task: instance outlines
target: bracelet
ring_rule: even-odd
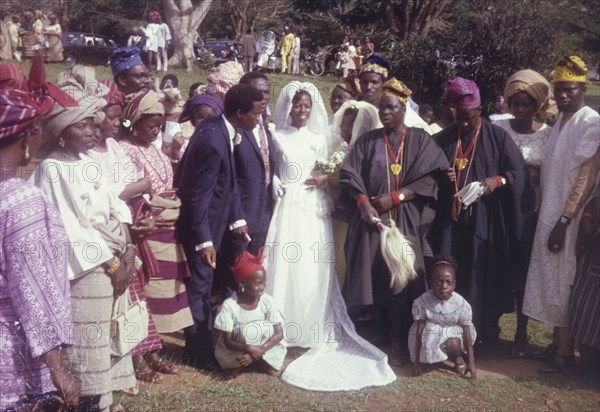
[[[583,219],[586,219],[593,220],[593,216],[591,212],[586,212],[581,215],[582,220]]]
[[[120,266],[121,262],[119,258],[116,256],[114,256],[114,261],[113,263],[106,271],[108,274],[113,275],[117,270]]]
[[[179,159],[174,159],[170,158],[170,160],[171,164],[175,165],[179,163]]]
[[[396,191],[390,193],[392,199],[395,206],[397,206],[401,204],[401,199],[400,201],[399,193]]]
[[[364,195],[359,195],[356,200],[357,206],[359,206],[366,201],[370,200],[369,199],[368,196]]]
[[[497,188],[502,188],[500,187],[504,186],[504,179],[500,176],[499,175],[495,176],[495,177],[497,185]]]
[[[133,250],[136,251],[137,251],[137,248],[135,244],[131,243],[127,243],[125,246],[125,250],[131,248],[135,249]]]

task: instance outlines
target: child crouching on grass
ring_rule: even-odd
[[[473,343],[477,337],[472,320],[472,310],[470,304],[455,291],[457,262],[450,256],[434,256],[434,261],[429,273],[429,280],[431,288],[414,301],[412,310],[414,321],[409,333],[409,346],[411,358],[413,365],[413,376],[418,376],[422,370],[421,363],[433,364],[450,359],[455,365],[454,370],[461,375],[465,375],[470,371],[472,379],[476,379],[476,369],[473,350]],[[465,364],[463,353],[467,354],[467,363]]]
[[[257,257],[247,252],[243,252],[236,260],[232,270],[234,277],[239,288],[237,294],[225,300],[218,313],[215,320],[215,328],[220,331],[219,337],[215,350],[215,356],[218,362],[229,378],[233,378],[240,374],[244,368],[254,364],[263,371],[268,374],[279,378],[286,353],[286,348],[282,345],[283,335],[282,323],[284,317],[276,306],[272,297],[264,293],[266,282],[266,273],[262,263],[262,250]]]

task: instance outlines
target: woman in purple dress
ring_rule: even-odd
[[[20,64],[0,64],[0,119],[0,208],[0,328],[0,362],[2,369],[0,376],[0,410],[28,408],[35,403],[42,410],[51,410],[50,398],[42,395],[58,391],[71,406],[79,405],[80,383],[64,368],[60,356],[60,346],[72,344],[71,304],[66,265],[67,261],[66,236],[62,221],[56,209],[40,190],[17,177],[15,165],[26,165],[35,153],[41,142],[41,130],[37,122],[53,108],[54,100],[48,96],[38,99],[33,96],[45,96],[47,91],[31,90],[21,71]],[[38,79],[45,77],[41,57],[36,55],[33,60],[31,69]]]

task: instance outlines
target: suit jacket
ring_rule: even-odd
[[[242,142],[234,148],[237,181],[241,200],[241,206],[244,213],[250,235],[257,233],[262,233],[266,234],[272,213],[273,207],[273,199],[271,195],[272,183],[267,186],[265,186],[265,172],[263,158],[257,140],[252,132],[244,132]],[[274,158],[274,152],[275,148],[270,131],[266,126],[264,128],[267,136],[267,140],[269,148],[270,166],[270,181],[272,182],[275,167]]]
[[[184,241],[190,241],[197,244],[220,239],[227,229],[228,224],[244,218],[240,205],[240,200],[237,182],[235,178],[235,164],[230,146],[232,144],[222,115],[205,120],[196,130],[192,136],[184,157],[178,184],[178,193],[182,201],[181,212],[178,224],[180,235]]]

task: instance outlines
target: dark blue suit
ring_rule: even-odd
[[[219,262],[217,270],[224,283],[224,291],[229,297],[237,287],[230,270],[237,256],[246,249],[253,254],[257,254],[259,249],[264,246],[273,210],[274,204],[272,193],[272,183],[267,186],[265,184],[265,171],[263,159],[257,140],[252,132],[244,131],[241,143],[235,146],[234,150],[236,173],[242,209],[248,226],[248,231],[251,241],[248,245],[234,238],[230,232],[226,235],[220,250]],[[274,155],[275,148],[271,134],[266,126],[265,129],[269,149],[270,165],[270,181],[272,182],[273,173],[275,168]]]
[[[186,285],[191,309],[195,324],[186,330],[186,349],[191,356],[203,356],[212,351],[210,336],[212,326],[211,307],[209,301],[213,280],[213,269],[203,264],[199,254],[195,250],[195,245],[212,240],[214,248],[218,250],[230,223],[244,218],[240,205],[240,201],[235,174],[235,163],[231,148],[231,141],[223,118],[220,116],[207,119],[195,130],[185,154],[179,175],[178,192],[182,202],[181,213],[178,223],[178,232],[183,245],[192,275]]]

